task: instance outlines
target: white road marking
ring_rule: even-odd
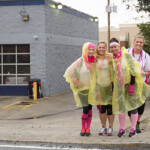
[[[52,150],[56,149],[57,150],[57,149],[60,150],[101,150],[99,149],[92,149],[78,148],[73,148],[67,147],[69,148],[57,147],[44,147],[40,146],[42,147],[36,146],[29,146],[15,145],[0,145],[0,147],[11,148],[19,148],[30,149],[28,148],[33,149],[41,149],[45,150],[43,149]],[[102,149],[105,150],[110,150],[108,149]]]

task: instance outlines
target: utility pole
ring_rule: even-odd
[[[109,43],[110,39],[110,15],[111,11],[108,11],[108,42],[107,43],[108,47],[108,51],[110,51],[110,47]],[[108,3],[107,5],[109,8],[110,4],[110,0],[108,0]]]
[[[110,51],[110,47],[109,43],[110,39],[110,14],[111,12],[115,12],[116,14],[117,10],[117,5],[116,7],[113,3],[113,6],[110,6],[110,0],[108,0],[108,3],[106,7],[106,11],[108,14],[108,40],[107,38],[108,42],[107,40],[108,47],[108,51]]]

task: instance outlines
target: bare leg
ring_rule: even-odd
[[[108,115],[109,127],[113,127],[113,123],[114,121],[115,115]]]
[[[140,122],[142,115],[138,115],[138,120],[136,121]]]
[[[106,127],[106,123],[107,117],[106,113],[102,113],[100,114],[99,115],[99,116],[101,123],[103,127]]]

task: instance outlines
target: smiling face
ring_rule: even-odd
[[[112,45],[110,48],[111,53],[114,55],[118,55],[120,48],[120,46],[116,45]]]
[[[98,54],[101,55],[105,55],[106,51],[106,47],[107,48],[105,43],[99,43],[97,49]]]
[[[95,48],[91,47],[89,48],[88,49],[88,56],[90,57],[94,56],[95,50]]]
[[[143,48],[144,42],[143,38],[140,38],[138,37],[134,40],[133,45],[135,53],[140,53],[140,52]]]

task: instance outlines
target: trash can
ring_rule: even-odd
[[[33,90],[34,90],[33,87],[33,82],[37,82],[37,98],[39,98],[43,97],[41,91],[41,80],[36,78],[32,79],[31,78],[28,82],[28,91],[29,99],[33,99],[33,93],[34,95]]]

